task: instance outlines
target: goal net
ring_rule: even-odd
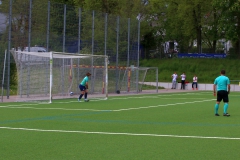
[[[73,53],[51,52],[27,52],[11,50],[13,55],[16,63],[17,68],[18,88],[18,92],[17,101],[47,101],[51,103],[53,99],[74,98],[79,96],[80,92],[79,88],[79,84],[85,76],[88,71],[92,74],[90,78],[88,93],[93,94],[100,93],[105,100],[108,96],[108,57],[101,55],[79,54]]]
[[[120,76],[121,78],[119,90],[121,93],[138,92],[136,93],[142,92],[143,88],[145,90],[151,90],[157,92],[158,92],[158,68],[156,67],[135,67],[132,66],[128,67],[123,67]],[[146,88],[145,89],[146,81],[150,80],[149,79],[149,78],[157,83],[155,87],[154,86]]]

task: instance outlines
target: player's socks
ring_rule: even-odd
[[[219,104],[215,104],[215,114],[218,114]]]
[[[79,97],[79,100],[82,98],[83,94],[82,93]]]
[[[85,93],[84,98],[87,99],[87,93]]]
[[[224,106],[224,114],[226,114],[228,109],[228,103],[225,103]]]

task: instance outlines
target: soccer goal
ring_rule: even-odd
[[[156,90],[154,91],[158,92],[158,68],[156,67],[137,67],[131,66],[129,67],[124,67],[122,70],[120,85],[120,89],[121,93],[127,92],[126,93],[132,92],[136,92],[137,93],[142,92],[144,84],[145,86],[147,81],[150,79],[156,84],[155,89],[153,89],[154,87],[148,90]]]
[[[58,99],[71,98],[78,97],[80,93],[78,86],[81,81],[86,75],[87,71],[88,72],[92,73],[89,84],[89,93],[91,94],[100,93],[103,99],[107,99],[108,95],[108,57],[103,55],[78,54],[74,53],[50,52],[27,52],[11,50],[12,55],[13,54],[16,64],[17,68],[18,88],[18,96],[17,101],[38,101],[40,100],[45,101],[52,102],[52,99]]]

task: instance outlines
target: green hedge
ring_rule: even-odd
[[[220,71],[223,69],[227,70],[226,71],[226,76],[227,76],[232,80],[240,80],[240,60],[238,59],[224,59],[192,58],[176,58],[172,59],[149,59],[141,60],[140,62],[140,66],[143,67],[158,67],[159,71],[159,82],[171,82],[171,76],[175,71],[179,75],[181,75],[184,71],[185,73],[188,81],[192,82],[192,79],[195,73],[198,77],[198,82],[201,83],[213,83],[214,79],[218,76],[220,75]],[[146,77],[146,81],[155,81],[155,75],[148,75],[148,77]]]

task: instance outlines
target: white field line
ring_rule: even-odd
[[[216,99],[211,99],[209,100],[196,101],[190,102],[179,103],[167,104],[163,105],[149,106],[144,107],[130,108],[123,109],[113,110],[110,111],[122,111],[135,110],[144,109],[153,108],[162,107],[169,106],[182,105],[194,103],[199,103],[203,102],[212,101]]]
[[[20,128],[4,127],[0,127],[0,129],[17,130],[29,131],[44,132],[50,132],[67,133],[73,133],[90,134],[94,134],[111,135],[118,135],[135,136],[144,136],[159,137],[163,137],[180,138],[187,138],[204,139],[214,139],[231,140],[240,140],[240,138],[236,137],[212,137],[196,136],[192,136],[174,135],[170,135],[152,134],[146,134],[128,133],[123,133],[105,132],[100,132],[80,131],[76,131],[58,130],[52,130],[38,129],[24,128]]]
[[[0,108],[6,108],[21,109],[29,109],[44,110],[68,110],[69,111],[74,110],[72,111],[77,110],[75,111],[79,110],[78,111],[82,110],[91,111],[105,111],[107,110],[102,110],[88,109],[73,109],[59,108],[43,108],[29,107],[23,107],[27,104],[23,105],[15,105],[14,107],[12,106],[0,106]],[[36,104],[34,105],[38,105],[40,104]],[[27,105],[29,105],[28,103]]]
[[[62,108],[42,108],[30,107],[26,107],[24,104],[20,105],[14,105],[4,106],[0,106],[0,108],[8,108],[25,109],[29,109],[46,110],[67,110],[71,111],[72,110],[76,110],[81,111],[79,110],[92,111],[122,111],[133,110],[144,109],[160,107],[170,106],[181,105],[196,103],[199,103],[211,101],[216,100],[214,99],[211,99],[207,100],[196,101],[188,102],[176,103],[160,105],[150,106],[141,107],[133,108],[120,109],[114,110],[104,110],[88,109],[78,109]],[[39,105],[37,104],[27,104],[30,105]]]

